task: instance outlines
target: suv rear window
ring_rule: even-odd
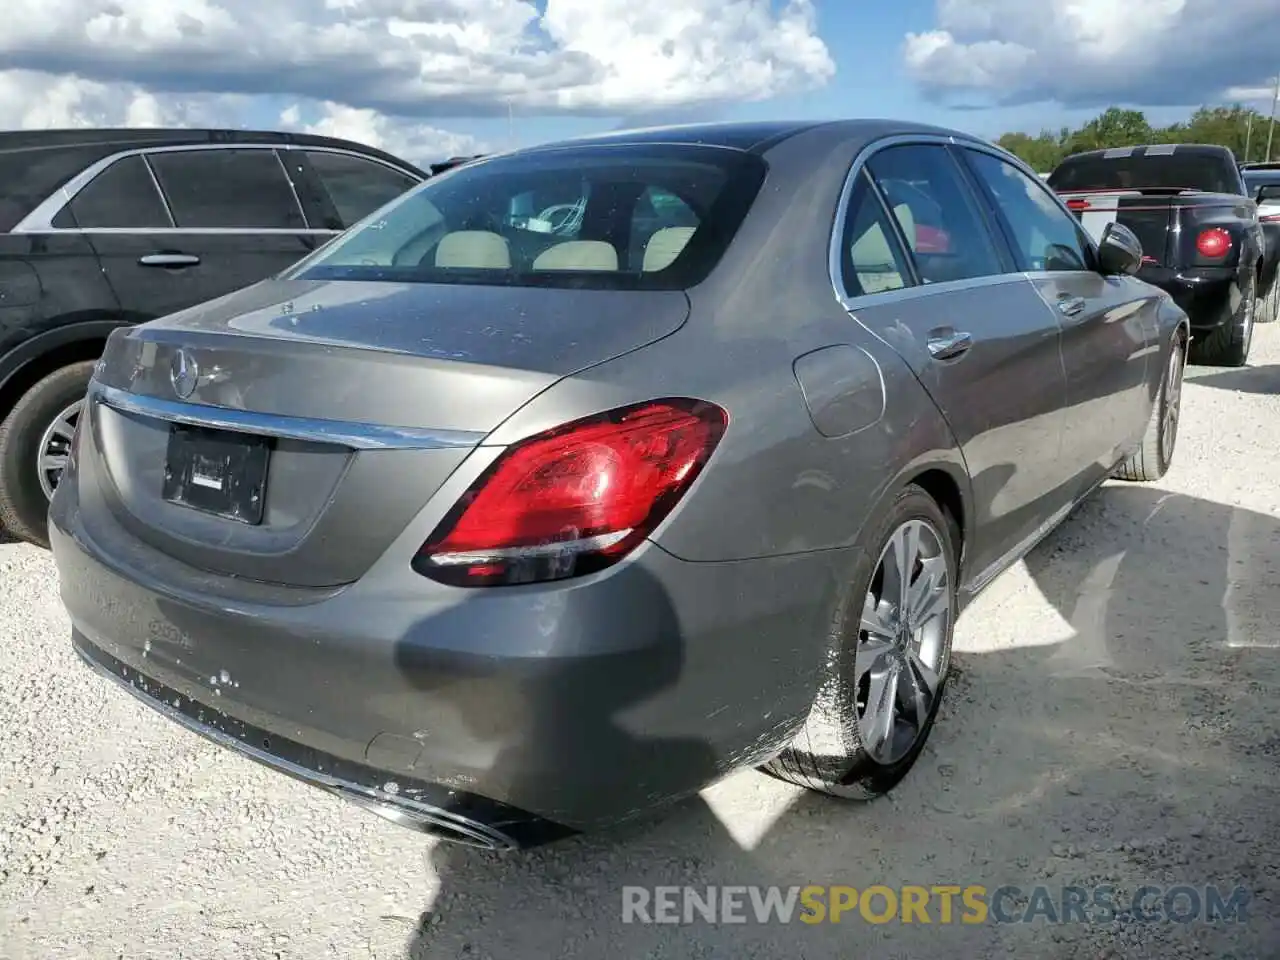
[[[764,182],[765,164],[759,157],[734,150],[702,145],[644,145],[567,147],[499,157],[460,167],[425,182],[289,271],[293,278],[414,281],[434,283],[625,289],[678,289],[701,282],[723,255]]]
[[[1175,154],[1132,156],[1109,158],[1096,156],[1065,160],[1049,177],[1048,186],[1057,191],[1145,188],[1180,188],[1232,194],[1239,188],[1228,176],[1220,159],[1205,154]]]

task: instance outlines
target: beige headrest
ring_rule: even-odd
[[[914,252],[916,248],[916,236],[914,216],[909,204],[903,203],[894,207],[894,213],[900,224],[910,249]]]
[[[533,261],[532,268],[536,270],[587,270],[616,271],[618,267],[618,258],[616,250],[611,244],[601,241],[568,241],[548,248]]]
[[[856,240],[852,248],[852,260],[855,267],[880,266],[890,266],[894,264],[894,257],[884,232],[879,223],[874,223],[871,228]]]
[[[511,265],[508,243],[501,235],[486,231],[456,231],[446,234],[439,242],[436,249],[435,263],[437,267],[474,269],[509,269]]]
[[[666,268],[677,258],[689,241],[695,231],[695,227],[669,227],[657,230],[649,239],[645,247],[642,270],[646,272],[654,272]]]

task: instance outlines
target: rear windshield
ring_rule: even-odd
[[[757,156],[719,147],[662,144],[570,147],[498,157],[454,169],[401,196],[286,273],[292,278],[621,289],[680,289],[700,282],[722,257],[764,181],[765,163]]]
[[[1089,157],[1065,161],[1051,173],[1048,182],[1051,188],[1059,191],[1142,188],[1181,188],[1233,194],[1239,187],[1221,160],[1205,155],[1167,155],[1107,158]]]

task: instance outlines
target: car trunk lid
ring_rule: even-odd
[[[113,335],[96,372],[80,464],[81,497],[97,498],[136,537],[197,569],[263,581],[311,587],[335,586],[358,580],[485,436],[527,401],[559,379],[667,335],[686,321],[689,303],[681,291],[619,291],[320,281],[268,281],[216,301]]]

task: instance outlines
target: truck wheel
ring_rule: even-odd
[[[923,749],[939,708],[947,680],[956,612],[956,562],[960,530],[925,491],[911,484],[902,490],[876,528],[868,550],[852,572],[847,593],[828,632],[832,647],[823,679],[806,722],[783,752],[761,769],[779,779],[845,799],[869,800],[888,792],[909,772]]]
[[[1113,479],[1126,481],[1149,482],[1161,479],[1170,468],[1176,443],[1186,354],[1183,337],[1179,334],[1171,347],[1170,356],[1141,446],[1136,452],[1113,471]]]
[[[1190,361],[1197,364],[1230,367],[1244,366],[1249,356],[1255,316],[1258,306],[1256,295],[1257,277],[1251,273],[1244,289],[1240,291],[1240,300],[1233,312],[1229,306],[1223,307],[1221,321],[1207,336],[1194,340],[1191,346]]]
[[[1273,323],[1280,319],[1280,272],[1273,279],[1269,290],[1263,299],[1256,312],[1255,323]]]
[[[68,365],[46,376],[27,391],[0,424],[0,525],[14,536],[48,548],[47,516],[50,498],[65,465],[73,428],[80,411],[96,362],[91,360]]]

